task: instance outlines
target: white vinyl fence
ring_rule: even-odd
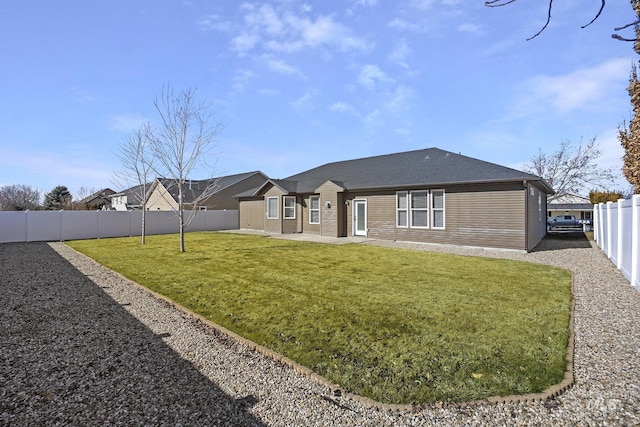
[[[616,202],[600,203],[594,207],[594,236],[598,245],[635,288],[640,290],[640,195],[635,195],[629,200],[620,199]]]
[[[0,243],[15,242],[48,241],[64,241],[68,240],[136,236],[141,235],[142,211],[0,211]],[[239,224],[238,210],[207,210],[197,212],[195,218],[184,231],[207,231],[237,229]],[[146,222],[146,235],[179,233],[179,225],[177,213],[169,211],[147,211]]]

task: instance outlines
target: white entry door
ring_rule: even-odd
[[[366,200],[354,200],[353,203],[353,231],[354,235],[359,236],[367,236],[367,205]]]

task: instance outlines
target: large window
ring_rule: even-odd
[[[445,206],[445,197],[444,190],[431,190],[432,204],[432,228],[439,229],[445,229],[445,214],[444,210]]]
[[[284,199],[284,219],[295,219],[296,217],[296,197],[294,196],[285,196]]]
[[[278,197],[268,197],[267,200],[267,218],[270,219],[278,219]]]
[[[312,224],[320,224],[320,196],[310,196],[309,201],[310,206],[309,209],[309,222]]]
[[[428,195],[429,191],[413,191],[410,193],[411,211],[411,227],[418,228],[427,228],[429,225]]]
[[[396,194],[396,227],[401,228],[420,228],[445,229],[445,190],[419,190],[417,191],[398,191]]]
[[[408,227],[408,191],[402,191],[397,193],[396,214],[397,223],[397,227],[401,227],[404,228]]]

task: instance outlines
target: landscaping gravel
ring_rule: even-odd
[[[13,243],[0,245],[0,426],[102,426],[106,425],[239,426],[340,426],[547,425],[560,426],[640,425],[640,296],[595,245],[583,239],[547,238],[533,253],[375,241],[366,243],[418,250],[433,250],[470,255],[516,259],[559,266],[574,272],[575,325],[574,385],[558,397],[541,401],[435,407],[410,411],[389,411],[337,394],[287,365],[274,360],[220,332],[60,243]]]

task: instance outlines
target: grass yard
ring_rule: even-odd
[[[170,298],[206,318],[298,362],[349,391],[386,403],[427,403],[441,401],[464,401],[491,396],[539,392],[563,379],[570,316],[571,278],[567,270],[529,263],[377,247],[356,244],[333,245],[272,239],[258,236],[207,232],[186,234],[186,253],[178,253],[177,235],[149,236],[144,247],[138,237],[67,242],[71,247],[143,285]]]

